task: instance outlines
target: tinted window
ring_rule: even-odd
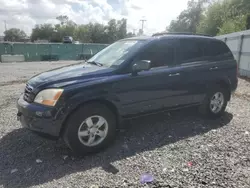
[[[137,60],[150,60],[151,62],[151,67],[171,66],[175,64],[175,45],[174,41],[170,40],[168,41],[162,41],[154,43],[149,46],[138,56]]]
[[[204,42],[201,41],[196,39],[181,39],[180,42],[180,46],[178,55],[181,63],[188,63],[194,61],[199,61],[203,59],[204,55]]]
[[[230,50],[224,42],[220,41],[209,41],[205,51],[206,55],[206,56],[215,57],[228,57],[233,58],[233,56]]]

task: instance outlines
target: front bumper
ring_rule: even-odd
[[[44,135],[45,136],[54,138],[58,138],[61,130],[62,122],[58,117],[59,112],[60,110],[55,109],[57,108],[48,107],[41,105],[33,103],[29,103],[24,100],[22,95],[20,97],[17,103],[17,107],[18,111],[17,115],[17,119],[21,122],[22,126],[36,132],[41,133],[40,135]]]

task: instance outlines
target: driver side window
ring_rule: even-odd
[[[137,60],[150,60],[151,62],[151,68],[166,66],[168,66],[169,67],[174,65],[175,63],[175,48],[172,41],[157,41],[157,43],[154,43],[149,46],[138,56]]]

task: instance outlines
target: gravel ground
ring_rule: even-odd
[[[78,62],[79,61],[56,61],[52,62],[32,62],[12,63],[1,63],[0,61],[0,69],[1,73],[0,82],[0,86],[14,84],[23,83],[29,79],[31,77],[41,72],[55,68],[67,65]]]
[[[250,188],[250,83],[240,78],[238,89],[228,106],[224,116],[216,120],[210,120],[200,117],[195,109],[189,109],[155,115],[134,120],[126,123],[126,128],[118,133],[117,139],[113,146],[100,153],[80,158],[72,156],[62,141],[50,141],[43,139],[20,127],[20,123],[16,121],[16,101],[24,87],[26,79],[36,73],[62,65],[71,64],[72,62],[41,63],[5,64],[0,64],[1,75],[0,81],[0,186],[13,188],[20,187],[46,187],[50,188],[71,187],[164,187],[172,188],[177,187],[201,187]],[[152,184],[140,184],[140,176],[145,173],[149,173],[155,178]]]

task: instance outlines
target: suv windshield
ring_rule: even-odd
[[[128,57],[143,45],[146,41],[144,40],[123,40],[114,43],[104,49],[88,60],[87,62],[95,62],[96,64],[100,64],[103,66],[107,67],[111,67],[118,66],[124,62],[127,57]]]

